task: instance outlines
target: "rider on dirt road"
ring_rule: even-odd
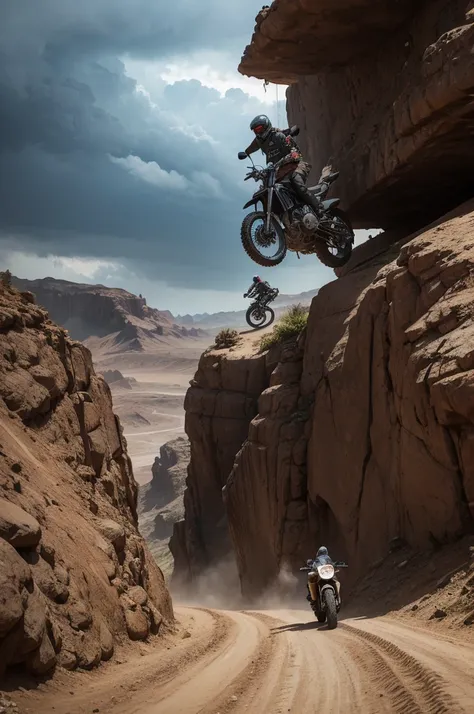
[[[277,181],[288,178],[295,193],[300,200],[311,207],[318,216],[321,210],[321,202],[307,190],[306,183],[312,166],[304,161],[300,149],[291,135],[289,129],[283,130],[273,127],[269,118],[265,115],[260,115],[251,120],[250,129],[255,133],[255,138],[245,151],[248,156],[260,149],[265,154],[268,163],[280,163],[277,172]]]
[[[312,562],[315,568],[318,566],[325,565],[329,564],[335,567],[335,563],[329,555],[327,547],[321,546],[317,552],[316,558]],[[336,576],[334,576],[338,590],[338,594],[340,598],[340,584]],[[310,602],[312,602],[309,586],[307,583],[307,588],[308,592],[307,599]],[[311,576],[308,576],[308,580],[309,580]]]
[[[268,282],[264,281],[258,276],[254,276],[252,283],[246,293],[244,293],[243,297],[258,298],[266,296],[270,292],[272,292],[272,289]]]

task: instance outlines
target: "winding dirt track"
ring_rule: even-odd
[[[92,675],[66,675],[70,679],[47,686],[42,693],[25,694],[20,704],[37,713],[84,714],[97,711],[113,714],[281,714],[381,714],[387,712],[409,714],[460,714],[474,711],[474,645],[405,624],[390,618],[343,620],[336,631],[330,631],[316,623],[308,610],[286,610],[229,612],[182,608],[177,616],[188,624],[191,636],[164,650],[154,651],[119,665],[112,665]]]

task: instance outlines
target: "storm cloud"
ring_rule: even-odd
[[[118,260],[151,279],[165,280],[171,286],[227,288],[241,286],[242,276],[253,270],[239,243],[239,227],[249,185],[242,182],[243,168],[235,154],[248,143],[248,122],[256,113],[269,111],[269,107],[236,87],[223,94],[192,79],[169,83],[163,80],[158,69],[186,57],[208,56],[219,71],[234,69],[252,30],[254,16],[261,6],[260,0],[240,0],[239,4],[212,0],[80,0],[5,1],[0,8],[0,229],[3,246],[41,256],[53,255]],[[137,62],[151,79],[145,87],[136,77]]]

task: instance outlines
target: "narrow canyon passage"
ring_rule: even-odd
[[[474,641],[416,626],[409,626],[389,617],[369,619],[343,619],[336,631],[328,631],[325,625],[318,625],[308,610],[223,611],[194,608],[177,608],[177,618],[185,627],[183,639],[169,641],[124,660],[119,666],[106,666],[98,672],[70,675],[62,672],[52,683],[22,694],[17,700],[21,710],[35,713],[84,714],[103,712],[110,714],[219,714],[251,712],[266,714],[315,714],[374,714],[401,712],[412,714],[466,714],[474,709]]]

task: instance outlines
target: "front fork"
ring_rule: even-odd
[[[266,231],[268,235],[271,231],[271,222],[272,208],[272,204],[274,189],[272,186],[268,190],[267,206],[266,225]]]

